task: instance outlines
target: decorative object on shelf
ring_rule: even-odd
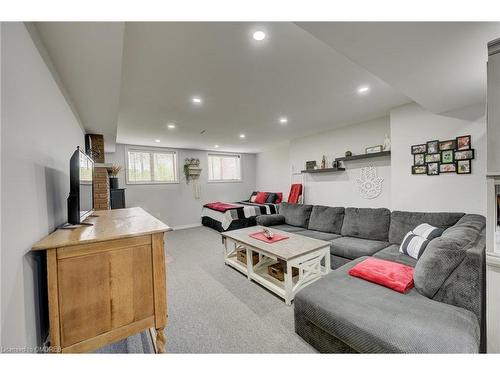
[[[346,151],[345,153],[345,157],[349,157],[353,156],[352,152],[350,151]]]
[[[373,199],[379,196],[382,192],[382,186],[383,178],[378,177],[377,169],[373,166],[369,166],[367,167],[361,168],[360,174],[360,178],[356,180],[360,194],[363,198],[368,199]]]
[[[385,138],[383,146],[383,151],[389,151],[391,148],[391,141],[387,134],[385,134]]]
[[[327,160],[326,162],[326,157],[327,156],[323,155],[321,163],[321,169],[325,169],[326,168]]]
[[[332,168],[338,169],[340,165],[340,162],[336,160],[335,159],[332,163]]]
[[[316,168],[317,166],[316,161],[306,161],[306,170],[312,170]]]
[[[121,166],[117,165],[112,165],[108,170],[109,179],[110,189],[118,189],[119,187],[119,182],[118,177],[117,177],[122,168]]]
[[[475,157],[475,150],[471,148],[471,135],[466,135],[443,141],[436,140],[429,141],[424,144],[412,145],[411,152],[414,157],[414,162],[412,166],[411,173],[415,175],[422,174],[426,174],[430,176],[434,176],[443,173],[470,174],[472,161]]]
[[[200,187],[199,180],[202,170],[200,167],[200,160],[197,158],[185,158],[184,171],[185,176],[187,185],[191,181],[193,181],[193,190],[195,199],[200,199],[201,188]]]
[[[365,154],[369,154],[382,152],[383,150],[383,146],[381,145],[377,145],[375,146],[367,147],[365,150]]]

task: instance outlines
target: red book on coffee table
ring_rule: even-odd
[[[274,233],[273,238],[270,239],[265,236],[263,232],[255,232],[257,233],[249,234],[250,237],[263,241],[267,243],[272,243],[280,241],[286,239],[290,238],[289,237],[279,234]]]

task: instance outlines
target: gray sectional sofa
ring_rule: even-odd
[[[295,331],[320,352],[403,353],[476,353],[485,351],[485,220],[484,216],[459,213],[431,213],[392,211],[384,208],[351,208],[304,205],[281,203],[280,215],[269,215],[257,217],[257,224],[303,235],[331,242],[331,267],[336,270],[300,291],[294,298]],[[404,295],[389,289],[348,275],[349,269],[369,256],[393,261],[414,267],[414,288]],[[418,261],[398,251],[404,235],[422,222],[445,229],[442,236],[431,241]]]

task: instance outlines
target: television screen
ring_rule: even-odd
[[[79,154],[79,168],[80,196],[80,219],[93,209],[93,161],[86,155],[82,151]]]

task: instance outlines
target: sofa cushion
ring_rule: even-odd
[[[406,234],[420,224],[427,223],[433,226],[443,229],[447,229],[457,223],[460,218],[464,216],[464,213],[445,213],[441,212],[437,213],[411,212],[401,211],[393,211],[391,214],[389,234],[389,242],[395,244],[400,244]]]
[[[294,233],[324,241],[330,241],[334,239],[341,238],[341,236],[337,234],[318,231],[312,230],[302,230]]]
[[[385,208],[357,208],[349,207],[345,209],[345,214],[341,232],[342,236],[347,236],[368,239],[372,240],[387,241],[390,223],[390,211]]]
[[[407,255],[400,252],[398,245],[393,244],[375,253],[373,256],[377,258],[391,261],[396,262],[410,266],[415,267],[417,260]]]
[[[260,215],[256,217],[256,224],[268,227],[273,226],[280,225],[285,223],[285,219],[283,215],[277,214],[271,214],[269,215]]]
[[[305,228],[308,228],[308,224],[313,206],[311,205],[293,204],[282,202],[279,210],[280,214],[284,216],[286,224]]]
[[[296,316],[296,322],[309,322],[348,345],[356,351],[364,353],[477,353],[479,349],[480,330],[476,316],[468,310],[429,299],[421,295],[413,288],[406,294],[401,294],[387,288],[348,275],[348,270],[367,257],[362,257],[339,268],[298,292],[294,300],[294,312]]]
[[[381,241],[363,239],[359,238],[351,237],[341,237],[332,241],[331,254],[337,255],[344,258],[353,259],[360,258],[358,257],[372,255],[378,251],[388,246],[389,243]]]
[[[342,257],[336,255],[330,254],[330,259],[331,269],[336,269],[342,266],[347,263],[352,262],[352,259],[350,259]]]
[[[317,205],[312,208],[308,229],[313,230],[324,232],[340,234],[341,232],[345,209],[342,207],[330,207]]]
[[[288,232],[297,232],[303,230],[304,230],[304,228],[290,225],[286,224],[282,224],[278,225],[275,225],[270,228],[271,231],[275,229],[278,230],[280,230]]]
[[[467,251],[476,245],[482,238],[485,226],[485,217],[478,215],[466,215],[454,226],[445,231],[442,236],[431,241],[416,265],[414,274],[415,288],[422,294],[430,298],[433,298],[445,281],[467,256]],[[470,272],[480,272],[480,270],[475,269],[471,269]]]

